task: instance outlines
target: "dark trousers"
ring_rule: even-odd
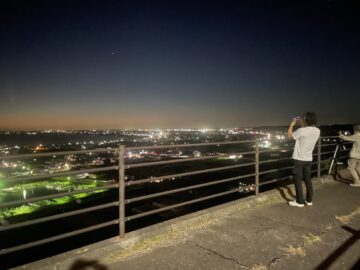
[[[313,188],[311,180],[311,161],[305,161],[295,160],[294,158],[293,162],[294,162],[295,184],[296,197],[296,201],[301,204],[304,204],[304,202],[302,184],[302,180],[306,181],[305,182],[306,190],[306,201],[308,202],[312,202],[313,194]]]

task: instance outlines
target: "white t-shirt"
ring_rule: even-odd
[[[339,138],[345,141],[349,141],[353,142],[353,144],[352,148],[350,152],[350,157],[353,158],[360,159],[360,132],[355,131],[355,133],[354,135],[346,136],[342,134],[340,134]]]
[[[294,150],[292,158],[297,160],[306,161],[310,161],[314,160],[312,154],[316,143],[320,135],[320,131],[318,127],[309,126],[311,127],[306,127],[300,128],[294,132],[293,133],[293,137],[296,141]]]

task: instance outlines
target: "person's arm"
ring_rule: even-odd
[[[341,134],[340,133],[339,137],[341,140],[355,142],[353,141],[357,141],[356,140],[354,135],[345,136],[347,135]]]
[[[288,138],[291,139],[293,138],[293,128],[296,124],[297,121],[295,120],[293,120],[290,125],[288,129]]]

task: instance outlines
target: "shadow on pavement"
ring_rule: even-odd
[[[356,270],[360,269],[360,259],[358,259],[358,261],[349,269],[352,270]]]
[[[87,260],[79,259],[75,261],[69,269],[70,270],[106,270],[108,269],[105,265],[97,263],[99,262],[95,260]]]
[[[342,226],[343,229],[353,234],[351,237],[340,246],[331,254],[320,264],[314,269],[316,270],[322,270],[327,269],[348,249],[360,238],[360,231],[357,231],[347,226]],[[351,268],[352,270],[359,269],[360,264],[360,260],[358,260]]]
[[[288,187],[284,187],[278,188],[277,189],[279,192],[281,196],[284,200],[288,202],[293,200],[295,197],[296,199],[296,197],[290,187],[286,186]]]

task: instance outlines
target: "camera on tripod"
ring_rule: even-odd
[[[343,145],[344,141],[340,139],[339,139],[338,143],[337,141],[339,148],[338,146],[338,150],[346,150],[346,148],[344,144]],[[348,131],[347,130],[343,131],[339,130],[341,131],[338,131],[339,136],[341,134],[342,134],[346,136],[350,135],[351,133]]]
[[[341,134],[342,134],[346,136],[350,135],[351,133],[347,130],[343,131],[342,130],[338,131],[339,136]]]
[[[328,176],[330,176],[334,165],[335,165],[335,169],[334,178],[335,180],[338,172],[338,165],[343,164],[345,163],[343,162],[341,162],[339,154],[341,153],[339,152],[346,150],[346,148],[343,140],[339,139],[337,142],[337,145],[334,152],[333,156],[331,160],[330,166],[328,172]],[[350,132],[348,131],[338,131],[339,136],[341,134],[346,135],[344,136],[350,135]]]

